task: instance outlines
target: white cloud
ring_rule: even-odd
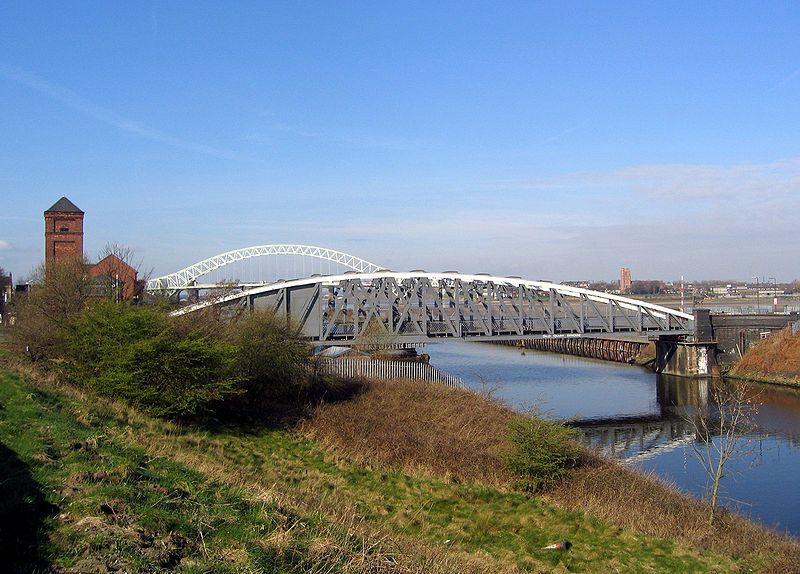
[[[771,197],[783,198],[797,195],[800,190],[800,158],[790,158],[765,163],[717,164],[654,164],[634,165],[603,171],[567,173],[544,179],[535,179],[519,182],[492,182],[494,186],[506,189],[511,189],[562,192],[572,191],[594,193],[598,191],[625,190],[650,200],[676,201],[741,199],[767,194]]]
[[[750,197],[754,195],[769,194],[784,196],[797,193],[800,188],[800,159],[792,159],[759,164],[713,165],[688,165],[678,164],[634,166],[613,171],[601,177],[609,182],[627,186],[649,198],[670,200],[701,199],[723,199]]]
[[[11,248],[11,244],[7,241],[3,240],[0,239],[0,251],[5,250],[7,250]]]
[[[555,179],[524,184],[471,186],[470,199],[453,190],[428,195],[416,189],[398,191],[396,209],[371,210],[356,198],[343,196],[333,209],[327,204],[310,207],[305,197],[274,212],[255,209],[247,218],[219,213],[212,224],[226,230],[225,238],[197,255],[196,260],[233,248],[262,243],[301,243],[331,247],[397,270],[421,269],[512,274],[535,279],[614,279],[622,266],[632,267],[635,276],[644,279],[708,278],[742,279],[761,274],[789,281],[798,277],[795,261],[800,260],[800,234],[796,231],[800,202],[800,159],[757,164],[723,165],[643,165],[592,173],[567,174]],[[208,245],[207,229],[193,229],[183,238],[187,245]],[[194,261],[182,260],[175,264],[163,261],[165,274]]]

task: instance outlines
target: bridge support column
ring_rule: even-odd
[[[716,357],[716,343],[712,341],[708,342],[697,341],[693,342],[680,341],[670,336],[659,337],[656,343],[656,372],[664,374],[697,378],[716,377],[720,375]]]
[[[188,302],[193,304],[199,301],[199,289],[193,289],[189,288],[187,291],[187,298]],[[190,286],[194,286],[196,283],[194,280],[189,283]]]

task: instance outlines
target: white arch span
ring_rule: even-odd
[[[226,265],[246,259],[265,256],[296,255],[311,257],[336,263],[348,268],[358,273],[372,273],[379,270],[379,266],[355,256],[328,248],[304,245],[275,244],[248,247],[226,252],[206,259],[171,274],[149,280],[146,286],[147,291],[174,291],[189,287],[195,279]]]

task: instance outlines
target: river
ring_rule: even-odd
[[[561,355],[487,344],[448,341],[426,345],[425,350],[431,357],[431,364],[461,378],[472,388],[491,392],[517,410],[533,410],[548,418],[569,421],[580,429],[584,444],[635,468],[654,473],[689,494],[702,498],[707,491],[708,481],[696,453],[695,427],[689,421],[691,414],[708,406],[709,382],[659,376],[640,367]],[[752,385],[755,406],[751,416],[754,428],[738,441],[736,453],[726,467],[726,475],[722,482],[722,504],[768,526],[800,537],[800,489],[796,488],[796,480],[800,473],[800,391],[768,385]]]

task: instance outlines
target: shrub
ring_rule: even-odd
[[[133,347],[138,343],[154,337],[169,329],[169,321],[164,313],[153,308],[145,307],[135,307],[106,301],[102,301],[84,310],[71,321],[64,337],[62,352],[67,361],[67,373],[76,384],[90,383],[102,375],[107,376],[112,372],[123,370],[131,363]]]
[[[272,313],[256,312],[231,326],[232,332],[231,341],[238,348],[237,361],[238,371],[243,380],[248,400],[255,402],[278,397],[295,397],[307,387],[310,381],[309,370],[310,346],[290,323]]]
[[[509,471],[515,475],[519,487],[528,492],[534,492],[553,485],[565,476],[570,469],[578,465],[581,455],[579,448],[573,441],[574,431],[560,424],[543,420],[532,416],[519,416],[510,421],[508,438],[512,451],[505,456],[505,462]]]
[[[217,402],[237,393],[235,371],[236,348],[231,345],[190,334],[182,336],[173,329],[167,316],[157,309],[116,304],[105,301],[85,310],[71,322],[63,344],[66,372],[75,383],[84,385],[103,395],[123,400],[154,415],[169,417],[191,416],[208,410]]]
[[[156,337],[144,340],[132,346],[129,377],[117,379],[125,384],[116,394],[139,408],[157,416],[172,417],[190,416],[210,410],[213,405],[238,393],[237,387],[238,381],[234,373],[236,349],[231,345],[206,339],[178,338],[169,330]]]

